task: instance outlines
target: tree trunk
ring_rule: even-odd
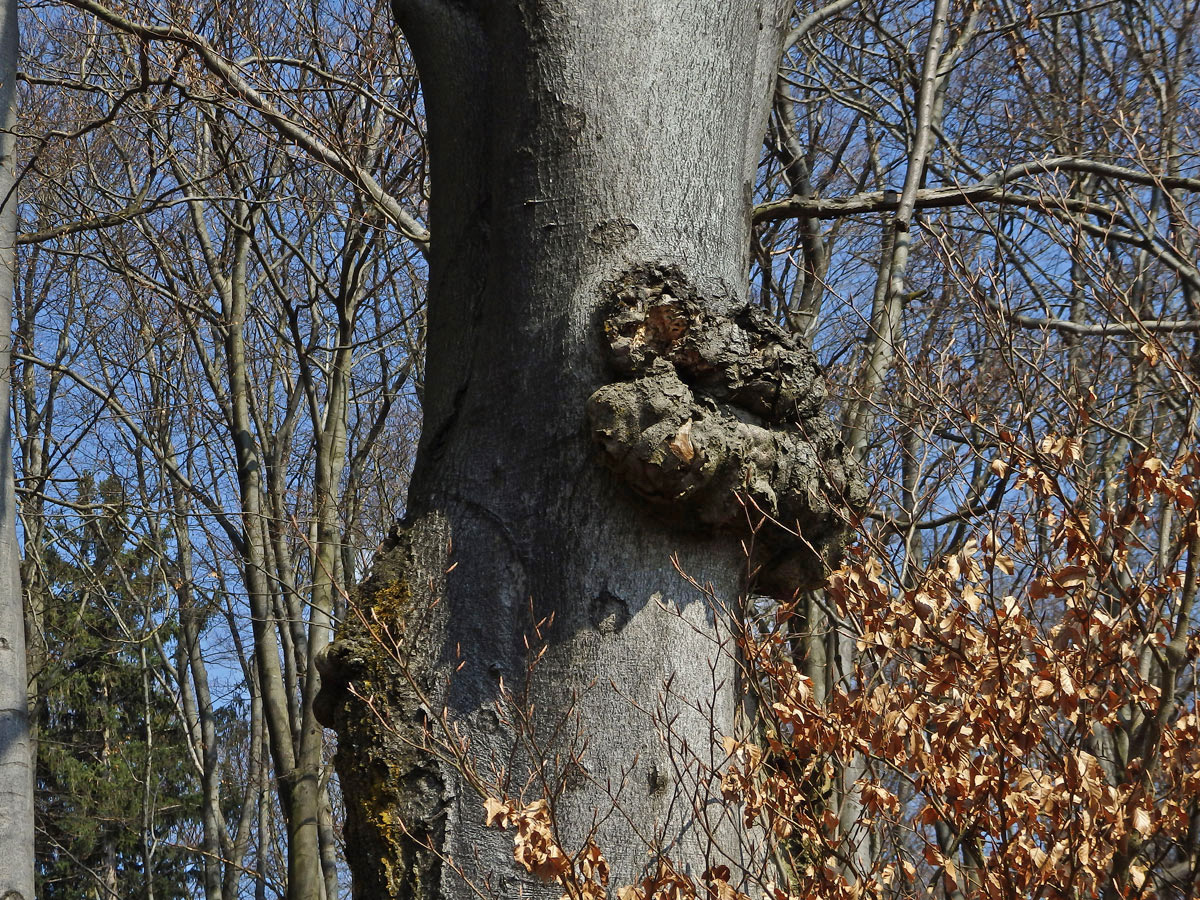
[[[394,7],[422,74],[433,179],[425,422],[405,520],[389,541],[321,666],[325,686],[318,713],[339,731],[338,769],[347,805],[347,849],[357,897],[464,897],[474,894],[563,893],[531,883],[513,862],[513,835],[485,829],[481,792],[502,791],[523,803],[549,799],[562,846],[576,852],[593,831],[618,881],[638,877],[655,848],[696,878],[710,864],[738,865],[734,847],[711,844],[738,814],[707,803],[720,794],[706,772],[715,740],[734,731],[734,668],[727,615],[744,587],[745,500],[804,532],[802,539],[771,525],[754,538],[764,576],[758,589],[788,592],[820,577],[823,548],[841,533],[846,457],[821,409],[824,388],[810,355],[748,307],[749,212],[788,5],[780,2],[431,2],[396,0]],[[444,740],[443,711],[470,743],[458,761],[430,750],[422,729]],[[672,555],[712,596],[690,586],[672,570]],[[496,712],[501,679],[516,701]],[[544,641],[546,653],[531,670],[528,658]]]
[[[11,306],[15,281],[17,212],[15,168],[16,85],[18,51],[17,0],[0,0],[0,897],[10,900],[32,900],[34,893],[33,857],[34,843],[33,782],[27,696],[24,626],[21,597],[9,407],[10,393]]]

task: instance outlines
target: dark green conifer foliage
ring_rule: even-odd
[[[189,762],[173,699],[154,674],[160,656],[155,642],[168,649],[174,641],[174,621],[166,605],[167,589],[155,560],[162,551],[145,536],[150,532],[128,509],[120,479],[110,477],[98,483],[86,475],[79,483],[80,526],[66,535],[46,563],[48,588],[44,618],[47,658],[39,679],[37,786],[37,896],[43,900],[181,899],[195,895],[192,867],[197,860],[185,849],[198,825],[197,780]]]

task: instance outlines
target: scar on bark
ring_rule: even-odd
[[[681,525],[754,535],[755,592],[780,596],[816,586],[839,558],[849,523],[866,502],[866,489],[850,454],[824,410],[828,391],[814,356],[757,308],[747,304],[727,315],[716,314],[677,266],[643,264],[605,286],[602,327],[607,361],[617,379],[594,392],[585,404],[591,433],[607,465],[642,498]]]

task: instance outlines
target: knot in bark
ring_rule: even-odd
[[[846,528],[865,501],[865,487],[849,452],[823,409],[828,393],[815,357],[757,308],[746,304],[726,315],[715,311],[677,267],[646,265],[631,270],[607,288],[602,324],[607,361],[619,379],[596,390],[586,403],[591,434],[608,466],[638,494],[679,524],[754,534],[756,591],[785,595],[818,584],[839,555]]]

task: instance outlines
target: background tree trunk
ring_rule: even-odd
[[[393,5],[420,69],[428,118],[432,179],[428,354],[423,431],[405,524],[395,533],[322,665],[326,688],[321,714],[339,729],[338,768],[347,805],[347,847],[357,897],[468,896],[464,877],[486,893],[518,895],[511,834],[484,830],[480,791],[499,790],[524,803],[550,799],[562,845],[575,852],[593,832],[619,879],[635,878],[647,864],[648,845],[699,874],[708,864],[738,864],[710,842],[732,809],[707,819],[713,742],[734,730],[734,668],[724,612],[672,570],[671,559],[732,609],[747,565],[736,535],[682,526],[681,517],[730,524],[746,514],[711,484],[672,522],[669,507],[684,459],[718,458],[720,437],[698,438],[717,418],[664,385],[690,378],[663,362],[601,400],[592,424],[616,468],[669,511],[658,515],[596,461],[583,412],[594,391],[616,378],[605,364],[605,336],[620,343],[612,321],[601,327],[615,283],[699,335],[703,317],[738,340],[774,340],[735,322],[748,300],[749,207],[789,5],[782,3],[442,3],[400,1]],[[453,765],[420,749],[425,726],[438,735],[442,707],[471,739],[466,756]],[[666,458],[668,440],[694,417],[697,446]],[[802,356],[811,401],[820,407],[821,386],[808,356]],[[536,623],[546,654],[526,675]],[[515,692],[513,705],[495,713],[500,681]],[[640,390],[657,398],[632,411],[619,408]],[[690,292],[694,304],[669,311],[670,300]],[[750,479],[754,469],[733,461],[736,477]],[[735,412],[724,422],[772,420]],[[809,427],[828,433],[828,421],[815,415]],[[475,790],[456,768],[477,771]]]
[[[11,308],[15,276],[17,215],[15,176],[16,77],[18,53],[17,0],[0,0],[0,896],[9,900],[33,900],[33,856],[34,841],[33,782],[28,710],[24,630],[19,570],[9,408],[10,392]]]

